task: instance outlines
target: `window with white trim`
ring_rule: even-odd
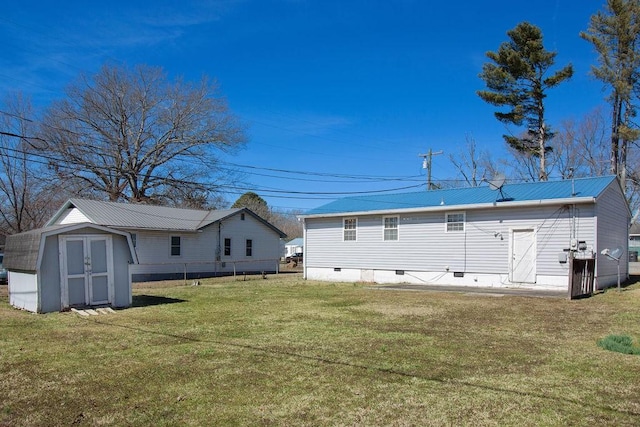
[[[345,218],[343,221],[343,241],[356,241],[357,235],[357,218]]]
[[[252,255],[253,244],[252,243],[252,239],[246,239],[245,254],[247,257],[251,257]]]
[[[454,213],[447,213],[445,218],[446,226],[446,232],[463,232],[465,228],[465,212],[456,212]]]
[[[225,238],[224,241],[224,255],[226,256],[230,256],[231,254],[231,238]]]
[[[398,241],[398,232],[399,216],[390,216],[388,217],[383,217],[383,237],[384,241]]]

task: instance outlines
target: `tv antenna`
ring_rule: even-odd
[[[600,252],[611,260],[615,261],[617,264],[617,286],[619,292],[621,285],[620,280],[620,259],[624,253],[623,247],[619,246],[613,249],[606,248]]]
[[[502,191],[502,189],[505,183],[506,179],[505,175],[501,174],[496,174],[489,182],[488,180],[489,186],[489,188],[494,191],[499,191],[500,193],[500,199],[497,201],[501,201],[506,200],[506,199]]]

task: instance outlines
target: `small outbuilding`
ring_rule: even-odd
[[[7,237],[4,260],[4,266],[8,271],[9,303],[15,307],[38,313],[61,311],[74,307],[108,306],[118,308],[130,306],[132,302],[131,277],[128,266],[138,262],[129,233],[90,223],[79,223],[74,224],[50,226],[13,235]]]
[[[300,238],[295,238],[284,244],[285,250],[285,257],[291,256],[295,254],[303,253],[304,247],[304,239],[299,237]]]

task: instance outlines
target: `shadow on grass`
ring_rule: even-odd
[[[637,283],[640,283],[640,275],[636,274],[630,274],[629,277],[629,279],[621,283],[621,287],[628,287]]]
[[[178,303],[187,302],[186,300],[159,296],[147,295],[136,295],[132,297],[132,303],[131,307],[141,307],[161,305]]]
[[[636,274],[630,274],[628,279],[621,281],[619,290],[622,292],[629,290],[628,288],[632,287],[632,286],[640,283],[640,275]],[[618,286],[615,284],[606,288],[597,290],[593,293],[604,292],[610,292],[618,290]]]

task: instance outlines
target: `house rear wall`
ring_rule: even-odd
[[[376,270],[438,273],[442,275],[457,272],[471,274],[491,275],[491,286],[509,285],[510,238],[513,230],[534,229],[536,239],[536,271],[539,284],[547,281],[554,287],[561,283],[555,278],[567,276],[568,264],[559,262],[558,255],[570,247],[571,231],[574,226],[579,240],[584,240],[590,250],[594,250],[596,242],[594,212],[593,205],[581,205],[574,222],[572,211],[566,206],[553,206],[529,208],[499,208],[465,211],[465,232],[446,232],[445,211],[404,214],[399,215],[399,239],[395,241],[383,241],[383,215],[366,215],[357,217],[357,241],[343,241],[343,218],[350,217],[306,218],[305,262],[309,279],[323,270],[324,277],[335,269]]]

